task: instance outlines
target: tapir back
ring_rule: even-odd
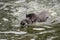
[[[47,11],[43,11],[39,14],[38,15],[41,21],[43,21],[43,22],[47,20],[48,17],[49,19],[49,12]]]

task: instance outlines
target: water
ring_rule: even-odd
[[[0,0],[0,40],[60,40],[60,1],[58,0]],[[31,25],[25,26],[24,27],[23,29],[22,26],[20,24],[21,20],[25,19],[26,14],[34,12],[32,13],[38,13],[42,11],[43,10],[48,10],[50,14],[50,18],[45,22],[41,23],[35,23]]]

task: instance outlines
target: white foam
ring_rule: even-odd
[[[44,31],[36,34],[40,34],[49,33],[55,32],[55,30],[50,30],[48,31]]]
[[[6,39],[0,39],[1,40],[8,40]]]
[[[29,39],[32,40],[36,40],[34,39]]]
[[[59,36],[53,36],[55,37],[50,37],[46,39],[48,40],[52,40],[57,37]]]
[[[9,33],[20,34],[26,34],[28,32],[19,31],[21,32],[11,31],[8,31],[4,32],[0,32],[1,33]]]
[[[25,2],[27,0],[19,0],[14,3],[16,3]]]
[[[33,30],[46,30],[43,28],[33,28]]]
[[[10,21],[6,18],[3,18],[4,21]]]

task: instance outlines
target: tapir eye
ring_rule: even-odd
[[[45,17],[48,18],[50,17]]]

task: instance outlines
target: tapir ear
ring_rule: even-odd
[[[26,14],[26,19],[28,16],[28,14]]]
[[[29,13],[31,14],[26,14],[26,18],[32,19],[30,18],[37,16],[33,13]]]
[[[26,18],[27,18],[31,17],[31,14],[26,14]]]

